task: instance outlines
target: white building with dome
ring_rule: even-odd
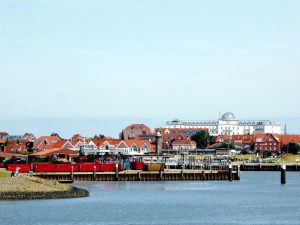
[[[166,123],[166,128],[181,128],[185,129],[190,128],[204,128],[208,129],[210,134],[215,136],[219,135],[223,135],[225,134],[229,136],[236,135],[250,134],[259,133],[276,133],[281,134],[281,124],[268,120],[237,120],[234,114],[230,112],[225,112],[219,120],[215,121],[201,121],[183,120],[175,119]]]

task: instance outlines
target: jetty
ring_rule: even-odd
[[[207,180],[205,181],[214,180],[240,180],[240,170],[239,166],[235,166],[232,170],[202,170],[180,169],[166,169],[163,171],[153,171],[131,170],[120,171],[110,172],[50,172],[33,172],[32,175],[42,178],[52,180],[64,180],[87,181],[169,181],[192,180]]]

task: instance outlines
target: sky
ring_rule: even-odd
[[[130,123],[145,123],[152,128],[164,126],[165,122],[174,118],[195,120],[218,119],[220,113],[228,111],[235,113],[238,119],[268,119],[286,123],[290,133],[300,133],[300,106],[299,102],[300,90],[300,0],[253,0],[249,1],[231,0],[206,1],[194,0],[153,0],[149,1],[133,0],[106,1],[96,0],[11,0],[0,2],[0,93],[1,99],[0,122],[0,130],[16,134],[30,131],[37,135],[45,135],[55,132],[67,137],[77,132],[89,136],[100,133],[116,137],[121,130]]]

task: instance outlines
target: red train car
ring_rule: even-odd
[[[25,173],[29,171],[30,171],[30,164],[7,164],[6,167],[7,170],[11,172],[16,170],[16,168],[19,168],[19,172],[21,173]]]
[[[100,171],[103,172],[114,172],[116,168],[116,164],[114,163],[110,163],[104,164],[106,163],[101,163],[100,166]],[[120,164],[118,164],[118,171],[121,171],[122,169],[122,165]]]
[[[78,164],[57,164],[56,167],[56,171],[59,172],[78,172],[79,168]]]
[[[79,167],[79,171],[82,172],[93,172],[94,170],[95,168],[98,173],[100,170],[100,164],[98,163],[80,163]]]
[[[33,164],[33,171],[36,172],[56,172],[57,170],[57,168],[56,164],[48,163],[35,163],[37,164]]]
[[[134,170],[143,170],[143,162],[131,162],[130,164],[130,168]]]

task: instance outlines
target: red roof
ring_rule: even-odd
[[[11,159],[9,158],[16,157],[23,157],[25,156],[20,154],[14,153],[0,152],[0,158]]]
[[[31,156],[48,157],[46,156],[52,155],[57,153],[64,154],[72,155],[77,154],[75,151],[67,149],[61,148],[58,148],[54,149],[50,149],[38,152],[36,152],[30,155]]]
[[[300,143],[300,135],[281,135],[281,144],[285,145],[289,143]]]

